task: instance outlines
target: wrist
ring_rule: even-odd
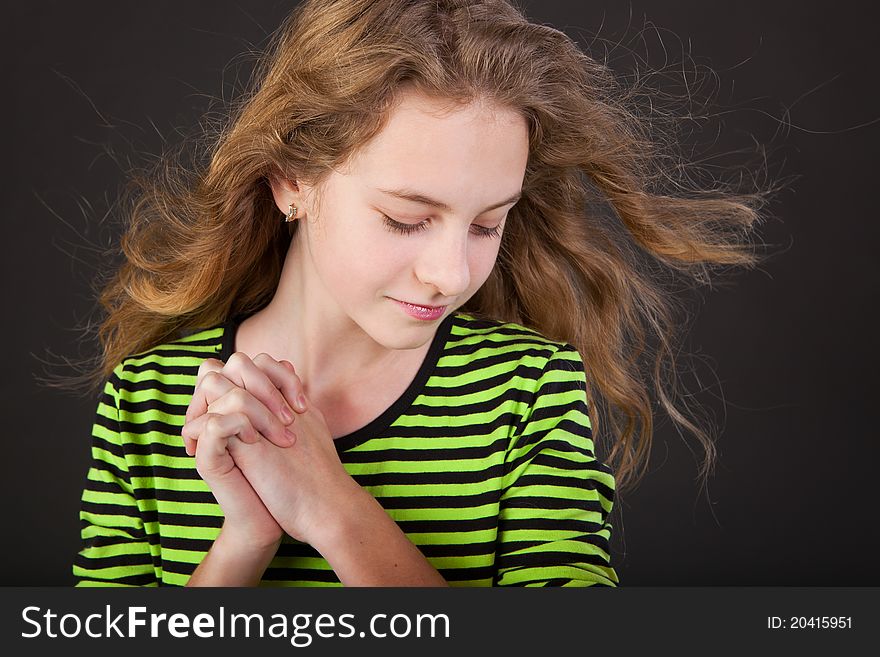
[[[218,546],[224,553],[236,558],[246,558],[249,554],[252,559],[259,555],[265,556],[267,554],[275,555],[284,534],[280,533],[275,537],[258,536],[246,529],[233,526],[224,523],[213,546]]]
[[[370,493],[359,487],[359,493],[333,514],[334,521],[325,523],[312,546],[325,558],[344,586],[447,586],[446,581]]]
[[[367,491],[352,480],[353,488],[336,503],[332,511],[323,514],[322,518],[317,522],[311,538],[308,542],[323,556],[327,558],[334,548],[343,544],[360,531],[364,525],[368,526],[375,521],[376,514],[380,513],[383,519],[387,519],[387,514],[375,498]]]
[[[247,540],[224,528],[192,575],[187,586],[256,586],[262,578],[263,574],[277,551],[281,539],[270,545],[259,545]]]

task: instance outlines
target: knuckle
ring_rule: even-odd
[[[209,414],[204,425],[204,433],[210,435],[218,435],[222,429],[222,419],[220,415],[216,414]]]
[[[228,359],[226,365],[228,367],[239,368],[245,365],[251,361],[244,352],[234,352]]]
[[[211,370],[205,374],[201,381],[202,388],[212,389],[216,389],[221,380],[224,378],[220,373],[214,370]]]
[[[199,365],[198,372],[198,376],[201,377],[210,372],[215,371],[223,366],[222,362],[216,359],[212,358],[207,358]]]
[[[256,364],[272,364],[276,362],[274,358],[269,354],[265,352],[261,352],[254,357],[253,362]]]
[[[239,407],[243,407],[247,404],[248,400],[251,395],[245,390],[239,387],[235,387],[227,393],[233,403],[234,404]]]
[[[230,417],[234,422],[237,428],[241,429],[245,429],[251,426],[250,418],[246,414],[242,412],[235,412],[230,414]]]
[[[209,479],[214,473],[211,462],[204,456],[200,456],[198,451],[195,458],[196,464],[196,469],[199,475],[204,479]]]

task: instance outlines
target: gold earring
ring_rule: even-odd
[[[290,222],[295,221],[298,210],[299,209],[289,203],[289,208],[286,217],[285,222]]]

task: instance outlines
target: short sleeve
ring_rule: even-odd
[[[77,586],[154,586],[158,585],[148,540],[132,484],[120,426],[120,396],[119,392],[122,370],[121,364],[106,383],[99,401],[92,432],[91,462],[83,494],[80,514],[82,546],[74,562],[73,571]]]
[[[549,358],[537,382],[533,402],[519,426],[506,456],[500,508],[496,586],[616,586],[619,582],[610,560],[611,525],[609,519],[614,497],[614,479],[610,469],[595,458],[587,404],[584,366],[576,349],[566,343]]]

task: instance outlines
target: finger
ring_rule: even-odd
[[[183,439],[186,453],[190,456],[195,456],[197,452],[197,443],[202,434],[204,433],[206,424],[216,414],[206,413],[201,415],[197,418],[186,422],[181,429],[181,435]]]
[[[221,414],[207,413],[196,421],[202,423],[203,428],[198,437],[196,453],[195,452],[197,470],[203,478],[226,474],[236,466],[227,449],[229,439],[235,436],[246,437],[252,441],[260,438],[247,416],[240,413]]]
[[[289,372],[295,376],[295,383],[298,391],[297,394],[297,404],[300,408],[302,413],[308,410],[307,399],[304,390],[304,386],[297,374],[294,366],[290,361],[284,360],[281,363]],[[287,387],[279,386],[283,391],[287,391]],[[286,394],[293,394],[293,392],[291,391]]]
[[[254,359],[254,363],[260,367],[276,388],[280,390],[285,399],[289,400],[299,413],[305,413],[308,409],[303,383],[297,375],[293,364],[286,360],[278,361],[267,354],[260,354]]]
[[[286,398],[285,392],[276,382],[278,372],[286,372],[271,355],[263,353],[259,354],[252,360],[242,353],[238,352],[231,356],[223,370],[223,374],[232,381],[250,392],[276,414],[284,424],[289,424],[294,421],[295,416],[293,408],[287,399],[296,400],[296,396]],[[288,374],[285,380],[285,387],[288,392],[295,392],[291,388],[291,383]],[[300,387],[295,390],[297,394],[301,392]],[[296,383],[300,383],[297,377]]]
[[[294,444],[296,438],[290,426],[285,426],[278,419],[265,405],[247,390],[234,385],[229,391],[209,405],[209,413],[227,414],[244,413],[258,433],[279,447],[288,447]],[[243,436],[243,440],[247,443],[247,439]]]
[[[213,382],[214,384],[215,397],[208,399],[206,393],[209,391],[204,388],[203,384],[209,374],[218,374],[223,370],[224,363],[217,359],[210,358],[205,360],[200,364],[199,368],[193,397],[186,411],[186,421],[190,421],[203,414],[207,411],[208,404],[225,391],[216,387],[217,381]]]
[[[208,420],[221,414],[209,412],[190,422],[184,425],[181,433],[185,440],[191,442],[194,447],[201,435],[205,430]],[[231,438],[235,437],[245,443],[250,444],[255,443],[264,438],[253,426],[246,414],[242,413],[228,413],[233,416],[240,415],[247,421],[247,425],[252,431],[248,430],[227,436],[227,438]]]
[[[183,436],[185,452],[188,456],[193,456],[196,454],[198,434],[195,434],[195,437],[191,437]],[[184,425],[184,429],[185,427],[188,425]]]
[[[181,435],[183,439],[186,454],[190,456],[195,456],[197,452],[197,444],[199,439],[204,432],[207,421],[217,414],[205,413],[197,418],[184,424],[181,430]]]
[[[185,414],[185,425],[204,415],[208,410],[211,403],[236,386],[221,374],[215,371],[208,371],[202,378],[195,391]],[[195,444],[183,434],[186,453],[192,456],[195,452]]]

